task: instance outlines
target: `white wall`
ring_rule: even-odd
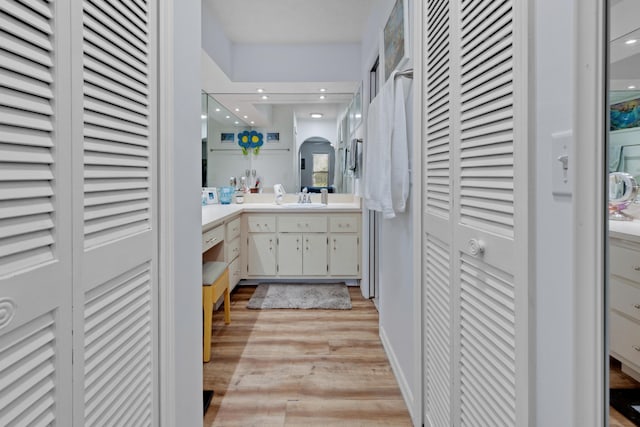
[[[355,81],[360,78],[358,71],[360,67],[360,44],[325,44],[303,45],[294,44],[280,45],[267,45],[235,44],[233,48],[233,69],[232,80],[239,81],[285,82],[314,81],[322,82],[329,81]],[[216,62],[217,58],[212,56]]]
[[[337,120],[329,120],[303,119],[297,118],[297,131],[295,149],[297,153],[303,142],[312,137],[319,137],[329,140],[335,148],[337,145]]]
[[[165,209],[163,217],[163,232],[171,238],[172,246],[162,248],[163,252],[171,254],[168,259],[170,266],[161,266],[164,273],[163,283],[173,283],[172,293],[165,304],[173,307],[173,316],[164,312],[161,322],[167,322],[175,340],[166,361],[173,384],[168,392],[173,394],[171,401],[161,403],[171,407],[174,419],[163,420],[163,425],[182,425],[195,426],[202,425],[202,358],[201,271],[201,218],[200,195],[201,172],[199,167],[201,155],[200,135],[201,129],[201,87],[197,72],[200,68],[201,35],[200,21],[201,7],[200,0],[183,0],[173,2],[172,12],[166,15],[168,25],[172,30],[165,33],[171,48],[160,55],[174,55],[160,63],[172,68],[169,78],[168,97],[161,101],[169,123],[162,123],[168,134],[170,152],[161,153],[172,159],[173,168],[161,177],[163,187],[173,197],[163,202]]]
[[[214,13],[210,10],[209,1],[202,1],[201,12],[201,18],[202,38],[201,45],[210,58],[213,58],[216,63],[227,76],[231,76],[233,71],[232,57],[233,53],[233,45],[226,36]]]
[[[422,384],[418,374],[415,370],[415,352],[419,351],[420,343],[414,342],[414,293],[413,270],[413,222],[412,207],[413,201],[409,199],[405,213],[400,213],[394,219],[382,220],[380,228],[380,258],[379,271],[380,283],[379,296],[380,334],[410,412],[419,416],[421,402],[414,400]],[[369,103],[369,71],[374,62],[379,50],[380,33],[395,2],[394,0],[376,0],[376,6],[367,26],[367,33],[363,43],[361,77],[363,81],[363,105],[366,113]],[[413,95],[409,94],[407,101],[407,128],[410,135],[413,128]],[[364,138],[364,147],[366,151],[365,124],[355,134]],[[368,251],[365,246],[364,257],[368,256]],[[368,246],[368,239],[364,239],[363,243]],[[411,145],[409,156],[411,159]]]
[[[535,314],[537,344],[535,353],[536,373],[536,425],[545,427],[574,425],[572,418],[572,368],[575,355],[572,351],[574,314],[571,266],[572,261],[572,202],[570,198],[559,198],[552,195],[551,166],[554,161],[551,151],[551,133],[572,129],[574,54],[573,0],[535,0],[535,77],[536,91],[535,98],[536,180],[535,241],[530,243],[536,245]]]

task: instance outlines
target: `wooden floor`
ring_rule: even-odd
[[[640,388],[640,383],[639,383],[621,371],[621,365],[616,359],[610,358],[610,388],[618,389],[629,388]],[[628,420],[621,414],[612,407],[610,407],[610,427],[635,427],[634,423]]]
[[[353,310],[248,310],[245,306],[256,287],[237,287],[232,296],[231,324],[225,327],[221,311],[214,313],[211,362],[204,365],[204,388],[215,390],[214,400],[204,418],[204,426],[294,426],[298,425],[345,426],[411,426],[410,417],[378,336],[378,313],[371,301],[363,299],[358,288],[350,287]]]

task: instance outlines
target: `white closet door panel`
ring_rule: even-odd
[[[449,10],[448,1],[433,1],[426,7],[426,77],[424,99],[426,112],[425,153],[425,207],[428,214],[437,217],[448,219],[451,205],[450,178],[450,145],[451,141],[450,124],[450,84],[449,77],[450,57]],[[427,224],[428,229],[436,229],[439,227],[431,227]],[[449,239],[441,236],[445,241]]]
[[[515,352],[516,347],[515,334],[515,296],[513,276],[479,260],[462,255],[461,264],[461,307],[460,314],[461,342],[460,346],[461,392],[461,422],[466,425],[517,425],[516,421]]]
[[[135,425],[135,419],[144,414],[148,415],[142,424],[150,425],[153,395],[151,383],[153,364],[152,287],[149,263],[145,263],[106,283],[94,288],[86,294],[84,340],[85,338],[85,422],[89,425],[98,425],[104,419],[115,425]]]
[[[451,263],[449,246],[431,235],[427,235],[424,250],[426,263],[424,272],[425,284],[423,296],[424,324],[424,339],[423,344],[425,387],[425,414],[434,426],[446,426],[451,425],[451,347],[453,343],[452,339],[450,273]]]
[[[54,3],[47,1],[0,1],[0,357],[0,426],[46,425],[71,425],[71,296],[71,217],[69,159],[70,141],[67,123],[70,118],[64,106],[68,99],[68,57],[59,47],[69,41],[59,32],[53,33],[53,28],[68,25],[68,2],[61,0]]]
[[[82,238],[84,247],[80,271],[81,293],[74,299],[84,310],[73,319],[82,330],[75,343],[77,351],[83,355],[76,369],[78,393],[76,423],[91,425],[107,422],[114,425],[157,425],[157,315],[157,256],[155,155],[157,143],[157,72],[155,3],[136,3],[117,1],[88,0],[77,5],[75,34],[80,36],[75,49],[82,55],[77,62],[82,81],[78,82],[76,112],[83,118],[76,132],[83,141],[76,173],[84,182],[79,194],[82,200],[76,208],[84,222],[75,230]]]

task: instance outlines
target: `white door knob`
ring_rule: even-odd
[[[478,239],[470,239],[469,242],[469,252],[474,256],[481,256],[484,254],[485,250],[485,245],[483,241]]]

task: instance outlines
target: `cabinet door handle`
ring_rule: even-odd
[[[632,306],[636,309],[639,309],[640,311],[640,304],[635,304]]]
[[[632,268],[636,271],[640,271],[640,266],[637,265]]]
[[[333,242],[333,249],[335,252],[336,248],[336,240],[334,237]]]
[[[635,345],[634,347],[633,345],[633,349],[638,352],[640,352],[640,346]]]

